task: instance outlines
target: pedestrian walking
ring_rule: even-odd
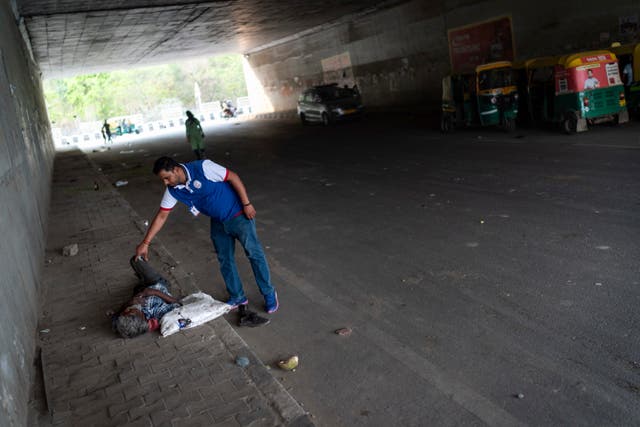
[[[235,262],[235,241],[239,241],[251,265],[257,285],[265,301],[265,312],[274,313],[279,305],[276,292],[271,282],[268,264],[261,244],[256,233],[255,222],[256,211],[249,199],[245,186],[238,175],[232,171],[209,160],[199,160],[182,164],[169,157],[160,157],[154,164],[153,173],[161,179],[166,187],[159,209],[152,221],[142,241],[136,248],[136,255],[147,259],[149,246],[153,239],[162,228],[175,205],[180,202],[188,207],[192,215],[197,216],[201,213],[210,217],[210,235],[219,263],[221,272],[230,298],[226,303],[234,307],[248,304]]]
[[[105,142],[113,143],[111,130],[109,124],[106,119],[101,129]]]
[[[187,142],[191,144],[193,152],[198,160],[202,159],[204,156],[204,133],[200,124],[199,120],[195,118],[192,112],[186,110],[187,119],[185,123],[186,128],[186,132]]]

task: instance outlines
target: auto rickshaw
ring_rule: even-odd
[[[537,67],[532,64],[528,81],[528,93],[534,94],[531,104],[533,117],[561,124],[562,130],[568,134],[589,130],[587,125],[607,121],[622,123],[628,121],[624,89],[619,74],[617,57],[610,51],[601,50],[577,53],[559,57],[553,69],[553,99],[549,84],[549,67],[544,63]]]
[[[628,44],[624,45],[614,44],[610,49],[617,57],[619,61],[619,66],[622,80],[625,90],[625,97],[627,109],[631,114],[640,115],[640,44]],[[627,73],[624,72],[626,68]]]
[[[140,130],[129,118],[125,117],[113,117],[108,120],[111,130],[114,135],[120,136],[126,134],[132,134],[134,133],[139,134]]]
[[[501,61],[477,66],[473,74],[454,75],[443,78],[443,91],[441,129],[445,132],[452,130],[456,127],[476,125],[485,126],[499,126],[508,131],[515,130],[515,120],[518,109],[518,96],[511,61]]]

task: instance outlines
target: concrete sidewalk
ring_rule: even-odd
[[[246,426],[281,425],[304,426],[313,425],[309,416],[273,376],[270,371],[252,352],[224,318],[163,338],[156,331],[131,340],[119,339],[111,330],[107,310],[116,308],[130,297],[136,279],[128,262],[144,228],[139,217],[82,152],[72,151],[57,154],[55,163],[47,245],[43,275],[44,287],[39,343],[47,404],[53,425],[94,426]],[[174,295],[187,295],[198,288],[161,244],[161,239],[155,239],[151,249],[151,264],[171,281]],[[76,242],[80,250],[76,256],[63,256],[62,247]],[[252,362],[246,369],[234,364],[236,356],[247,356]]]

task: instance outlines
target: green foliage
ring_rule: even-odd
[[[53,79],[44,81],[44,90],[50,118],[58,127],[78,121],[101,121],[109,117],[142,113],[146,120],[154,120],[159,118],[162,106],[169,103],[178,104],[185,108],[193,108],[195,104],[194,87],[196,81],[200,87],[202,103],[227,99],[234,100],[238,97],[247,95],[240,55],[223,55],[211,58],[185,61],[179,63],[79,76],[65,79]]]

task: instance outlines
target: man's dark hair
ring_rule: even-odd
[[[153,169],[153,174],[156,175],[162,170],[170,172],[176,167],[180,166],[178,162],[176,162],[173,158],[164,156],[157,159],[154,164]]]

